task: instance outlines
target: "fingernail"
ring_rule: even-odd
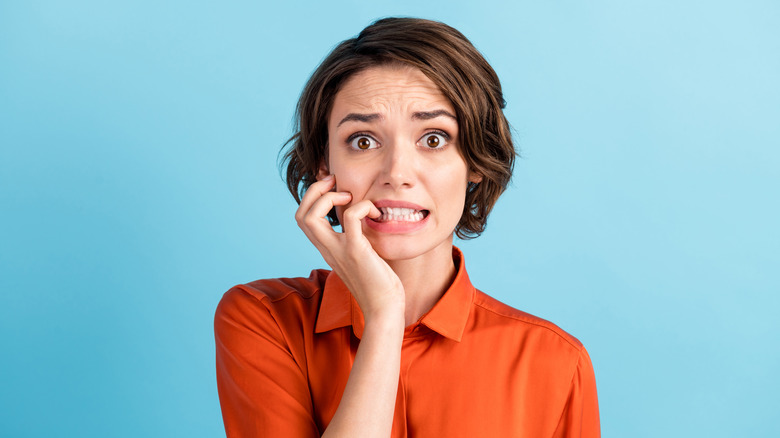
[[[330,174],[328,175],[321,180],[325,181],[329,181],[333,179],[333,176],[334,175]]]

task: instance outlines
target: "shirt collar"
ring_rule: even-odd
[[[475,293],[475,289],[471,283],[465,268],[465,262],[462,253],[457,247],[453,246],[453,259],[457,268],[457,273],[451,285],[430,311],[423,315],[420,321],[423,325],[445,337],[460,342],[466,325]],[[361,311],[357,303],[342,280],[332,271],[325,281],[322,299],[315,328],[315,334],[351,325],[355,334],[358,338],[362,337],[365,322]]]

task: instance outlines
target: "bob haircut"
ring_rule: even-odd
[[[513,144],[509,125],[502,111],[505,106],[500,82],[493,69],[467,38],[454,28],[439,22],[413,18],[385,18],[372,23],[356,37],[343,41],[324,59],[305,85],[297,105],[294,123],[295,134],[285,143],[286,151],[282,163],[286,163],[286,184],[298,204],[307,189],[314,183],[321,163],[327,163],[328,149],[328,121],[335,97],[345,81],[353,75],[371,67],[387,65],[402,65],[417,68],[439,87],[455,108],[459,131],[458,142],[461,153],[470,171],[482,177],[481,182],[468,184],[463,214],[455,230],[458,237],[464,239],[476,237],[484,231],[488,215],[511,179],[516,154]],[[339,225],[334,209],[328,215],[331,225]]]

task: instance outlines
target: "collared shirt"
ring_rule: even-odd
[[[453,255],[458,271],[452,284],[430,311],[405,330],[401,358],[400,377],[392,430],[392,437],[600,437],[596,385],[590,358],[579,341],[551,323],[501,303],[471,286],[461,252],[454,247]],[[361,310],[340,277],[327,270],[314,270],[309,277],[261,280],[232,288],[223,297],[215,315],[215,329],[218,390],[227,437],[318,437],[323,433],[338,407],[365,326]]]

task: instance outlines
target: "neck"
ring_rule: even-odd
[[[414,259],[386,261],[401,281],[404,287],[405,297],[405,316],[406,326],[413,324],[432,308],[450,286],[457,272],[452,256],[452,241],[447,244],[443,244]]]

